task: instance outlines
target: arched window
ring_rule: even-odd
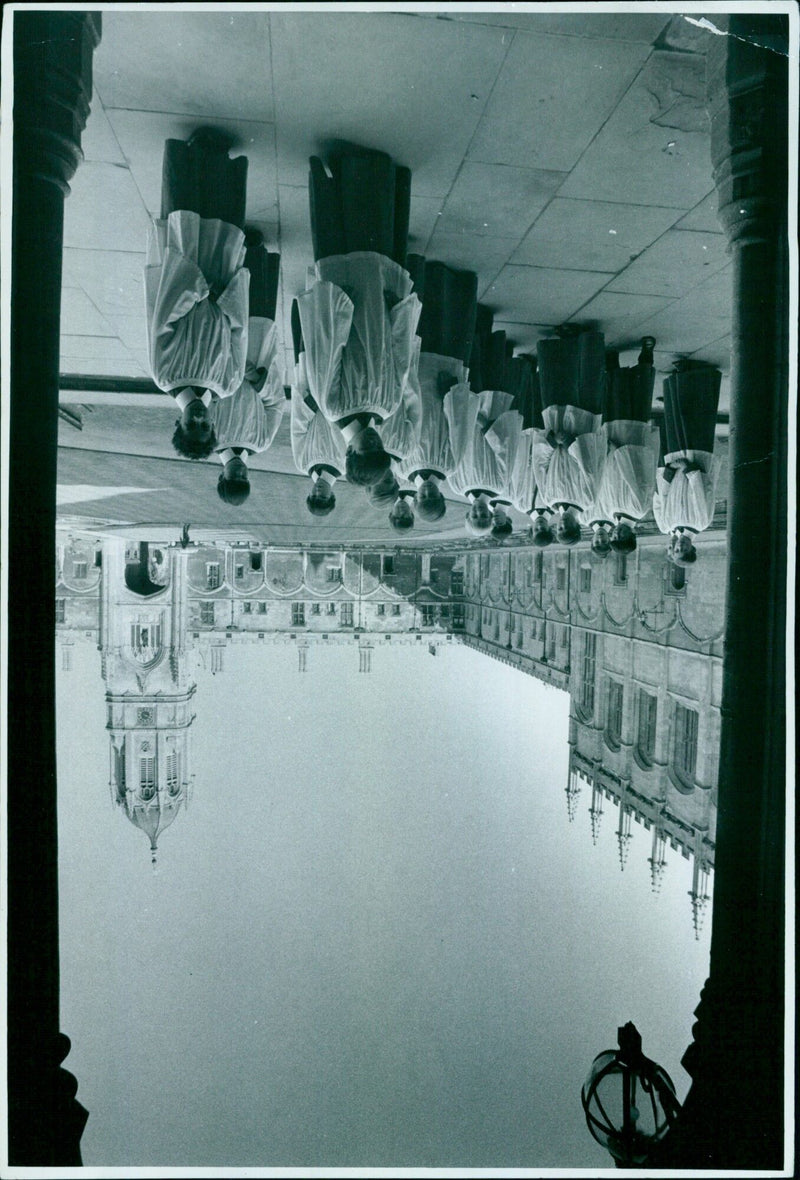
[[[669,588],[671,591],[676,593],[684,590],[686,583],[686,571],[684,567],[676,565],[670,561],[668,570]]]
[[[178,756],[177,752],[170,752],[166,758],[166,780],[167,790],[170,796],[175,796],[179,793],[180,787],[178,772]]]
[[[627,553],[615,553],[615,567],[614,578],[615,584],[625,584],[627,581]]]
[[[646,768],[652,765],[655,749],[658,698],[644,690],[640,690],[638,696],[637,749],[639,760]]]
[[[621,743],[622,723],[623,691],[623,684],[610,679],[607,686],[605,735],[607,744],[613,749],[618,749]]]
[[[153,798],[156,792],[155,765],[155,757],[148,755],[140,757],[139,794],[142,799],[147,801]]]
[[[595,704],[596,647],[596,635],[592,632],[586,632],[584,636],[581,674],[580,703],[581,710],[587,718],[591,718],[594,712]]]
[[[676,786],[688,792],[694,788],[696,769],[699,713],[676,703],[675,709],[672,742],[672,757],[671,768]]]

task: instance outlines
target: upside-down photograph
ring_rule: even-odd
[[[5,6],[3,30],[4,839],[6,1118],[2,1175],[424,1176],[727,1172],[790,1176],[793,1170],[793,650],[797,269],[796,241],[797,5],[711,2],[702,9],[664,4],[330,4]]]

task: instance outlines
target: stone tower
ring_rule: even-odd
[[[106,684],[107,726],[110,738],[110,787],[112,800],[148,838],[154,864],[160,834],[173,823],[182,806],[186,808],[193,783],[191,749],[192,703],[196,685],[188,675],[186,645],[186,554],[181,548],[127,542],[120,538],[106,538],[103,543],[100,638],[103,677]]]

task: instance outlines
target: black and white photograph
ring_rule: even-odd
[[[794,1174],[794,558],[796,497],[798,8],[795,3],[442,3],[5,5],[2,32],[3,898],[6,940],[3,1176],[419,1176]]]

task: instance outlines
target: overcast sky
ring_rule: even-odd
[[[572,826],[566,817],[568,695],[459,645],[432,657],[425,646],[377,648],[371,675],[359,674],[357,648],[311,648],[308,673],[299,675],[293,646],[229,647],[223,675],[198,670],[193,744],[196,785],[191,805],[160,839],[158,872],[152,870],[147,839],[112,806],[108,788],[108,739],[99,655],[90,640],[76,641],[72,671],[58,673],[61,895],[62,1028],[74,1041],[68,1062],[90,1115],[81,1145],[86,1166],[207,1166],[604,1167],[611,1161],[585,1130],[579,1090],[594,1054],[615,1044],[617,1025],[633,1018],[642,1033],[645,1052],[665,1065],[683,1096],[689,1083],[680,1065],[708,964],[708,937],[694,941],[689,900],[691,865],[672,852],[661,896],[649,891],[649,835],[636,825],[627,871],[619,873],[615,835],[616,811],[607,803],[599,846],[591,845],[586,788]]]

